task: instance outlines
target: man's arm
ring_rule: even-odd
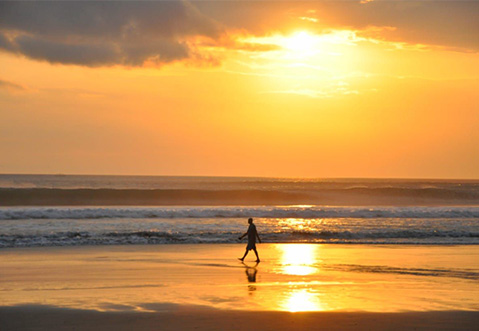
[[[240,240],[246,236],[247,234],[247,232],[245,233],[241,236],[238,238]]]
[[[256,230],[256,235],[259,242],[260,244],[261,242],[261,240],[257,231]]]

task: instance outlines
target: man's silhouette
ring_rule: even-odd
[[[240,240],[247,235],[248,235],[248,244],[244,255],[241,259],[240,257],[239,260],[243,261],[247,255],[249,251],[249,250],[253,250],[255,254],[257,259],[256,262],[260,262],[260,261],[256,248],[256,237],[261,244],[261,240],[256,229],[256,227],[253,223],[253,219],[249,217],[248,221],[249,225],[247,232],[245,233],[240,237],[239,238]]]

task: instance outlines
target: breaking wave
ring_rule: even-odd
[[[273,207],[20,207],[0,207],[0,220],[45,219],[86,219],[125,218],[135,219],[156,218],[243,218],[248,217],[271,218],[301,218],[305,219],[322,218],[433,218],[437,219],[448,218],[479,218],[479,207],[330,207],[310,206],[306,207],[296,206],[277,206]]]
[[[211,206],[220,205],[296,205],[300,204],[349,206],[356,205],[360,206],[371,205],[402,205],[406,206],[433,205],[479,205],[479,183],[444,183],[431,186],[418,183],[405,187],[398,184],[386,183],[379,187],[370,183],[366,186],[350,186],[354,183],[281,182],[258,181],[260,182],[240,182],[189,184],[191,188],[155,188],[151,189],[127,188],[37,188],[0,187],[0,200],[4,206],[122,206],[163,206],[186,205]],[[102,184],[107,186],[108,182]]]
[[[0,247],[65,246],[94,245],[119,245],[142,244],[168,244],[231,243],[238,243],[237,237],[243,232],[220,231],[198,232],[194,233],[186,231],[182,232],[147,231],[126,231],[110,232],[69,231],[63,232],[24,235],[18,234],[0,235]],[[286,231],[261,233],[262,241],[268,243],[322,243],[345,244],[428,244],[440,245],[479,244],[479,232],[474,232],[450,230],[443,231],[429,230],[384,230],[379,231]]]

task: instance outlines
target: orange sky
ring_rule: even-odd
[[[247,176],[479,178],[479,2],[424,1],[410,2],[314,2],[206,2],[163,2],[47,3],[0,2],[0,173],[30,173]]]

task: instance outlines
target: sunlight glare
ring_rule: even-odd
[[[316,245],[290,244],[292,245],[285,245],[281,246],[283,253],[281,261],[282,266],[283,264],[282,273],[290,275],[296,275],[301,276],[310,275],[318,271],[314,266],[317,261],[318,251],[317,253],[318,246]]]
[[[288,37],[283,38],[282,42],[282,46],[289,50],[296,52],[305,52],[310,51],[314,49],[316,45],[316,38],[312,35],[305,31],[300,31]]]
[[[280,62],[285,61],[289,62],[294,61],[313,61],[311,64],[340,56],[351,53],[358,42],[365,39],[357,36],[356,31],[352,30],[331,30],[326,33],[316,34],[304,30],[298,31],[288,35],[278,34],[267,36],[241,38],[237,39],[241,42],[263,45],[269,45],[280,46],[276,51],[266,52],[257,56]]]
[[[293,292],[291,294],[287,300],[284,305],[284,309],[290,312],[317,311],[323,310],[319,301],[318,297],[304,289],[299,291]]]

